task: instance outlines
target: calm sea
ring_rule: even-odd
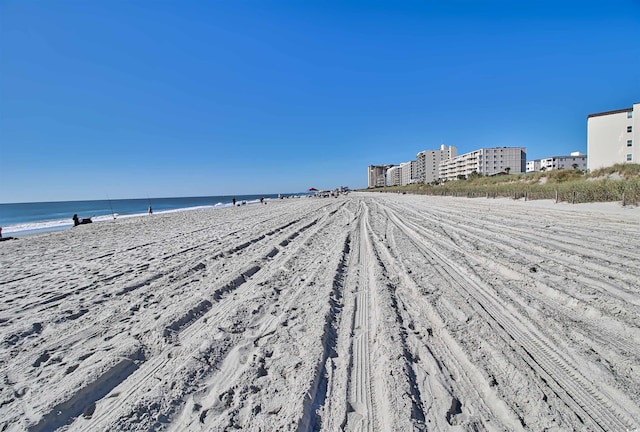
[[[93,223],[120,218],[139,216],[147,214],[150,204],[154,213],[182,211],[204,208],[220,208],[232,206],[232,196],[209,196],[207,197],[191,197],[169,198],[101,200],[0,204],[0,224],[3,236],[15,236],[67,229],[73,226],[72,218],[75,213],[81,218],[92,218]],[[266,195],[239,195],[235,196],[238,203],[256,204],[263,197],[268,200],[278,198],[278,194],[268,194]]]

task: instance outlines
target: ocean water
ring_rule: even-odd
[[[93,222],[107,221],[116,218],[134,217],[148,214],[150,204],[154,214],[166,212],[185,211],[202,208],[220,208],[232,206],[232,196],[208,196],[206,197],[190,197],[168,198],[100,200],[0,204],[0,224],[3,236],[17,236],[52,231],[68,229],[73,226],[72,218],[75,213],[80,218],[91,218]],[[266,195],[239,195],[235,196],[237,203],[257,204],[262,196],[268,200],[277,199],[279,194],[268,194]]]

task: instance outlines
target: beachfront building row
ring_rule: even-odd
[[[387,186],[403,186],[415,183],[430,183],[439,179],[439,167],[441,162],[451,158],[457,156],[457,148],[453,146],[446,147],[443,143],[439,150],[426,150],[418,153],[416,160],[405,162],[397,166],[390,168],[387,174]]]
[[[399,165],[372,165],[368,166],[369,188],[405,185],[413,183],[431,183],[435,181],[447,181],[465,178],[474,173],[489,176],[501,173],[524,173],[526,168],[526,148],[516,147],[483,148],[457,157],[457,147],[441,145],[440,150],[428,150],[418,153],[417,160],[403,163]]]
[[[496,148],[484,148],[449,159],[440,163],[439,172],[439,178],[444,181],[456,180],[460,178],[466,178],[472,174],[476,174],[490,176],[502,173],[524,173],[526,169],[526,148],[520,147],[500,147]]]
[[[416,161],[405,163],[392,172],[388,179],[387,170],[393,165],[381,165],[369,166],[369,187],[379,187],[387,185],[402,185],[414,182],[427,183],[465,178],[472,174],[493,175],[501,173],[518,173],[564,169],[594,170],[622,163],[640,163],[640,103],[634,103],[631,107],[617,110],[590,114],[587,119],[587,155],[576,151],[567,156],[555,156],[526,162],[526,148],[486,148],[458,156],[456,147],[442,145],[439,150],[426,150],[418,153]],[[410,164],[410,168],[405,168],[406,164]]]
[[[592,114],[588,115],[587,123],[588,135],[587,139],[588,169],[593,170],[623,163],[640,163],[640,103],[635,103],[629,108]]]
[[[439,150],[426,150],[418,153],[416,161],[416,181],[422,183],[431,183],[440,179],[440,163],[446,160],[448,160],[457,156],[457,149],[454,145],[448,147],[444,144],[442,144]]]
[[[587,155],[580,152],[573,152],[568,156],[555,156],[546,158],[527,161],[526,169],[526,173],[561,169],[572,169],[587,170]]]

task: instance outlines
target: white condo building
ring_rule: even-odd
[[[531,160],[527,161],[526,168],[526,173],[535,172],[539,172],[541,167],[541,159],[537,159],[535,160]]]
[[[410,161],[400,164],[401,172],[401,185],[405,186],[406,185],[411,184],[415,182],[417,177],[417,161]]]
[[[500,147],[498,148],[484,148],[449,159],[440,163],[439,178],[446,181],[455,180],[462,176],[466,177],[474,173],[490,176],[504,172],[508,172],[512,174],[519,173],[524,173],[526,168],[526,148],[516,147]]]
[[[386,174],[386,178],[387,186],[404,186],[413,183],[415,178],[416,166],[416,161],[408,161],[410,162],[405,162],[398,165],[389,167]]]
[[[454,146],[447,147],[446,145],[442,144],[439,150],[426,150],[417,154],[416,167],[416,178],[419,182],[426,183],[430,183],[440,178],[440,174],[439,170],[440,164],[443,161],[457,156],[457,148]]]
[[[560,169],[574,169],[587,170],[587,155],[580,152],[573,152],[568,156],[555,156],[547,158],[527,161],[526,172],[546,171]]]
[[[640,103],[635,103],[632,107],[618,110],[598,113],[588,115],[587,125],[588,139],[587,147],[588,159],[588,169],[593,170],[610,166],[620,163],[640,163]]]
[[[402,171],[401,166],[393,166],[388,169],[387,174],[387,185],[390,186],[399,186],[401,185],[402,177]]]

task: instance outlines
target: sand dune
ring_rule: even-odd
[[[148,216],[89,225],[0,243],[0,431],[218,431],[239,429],[253,431],[565,430],[622,431],[640,428],[640,210],[612,204],[575,205],[503,200],[438,198],[404,195],[357,193],[335,199],[292,199],[259,205]]]

